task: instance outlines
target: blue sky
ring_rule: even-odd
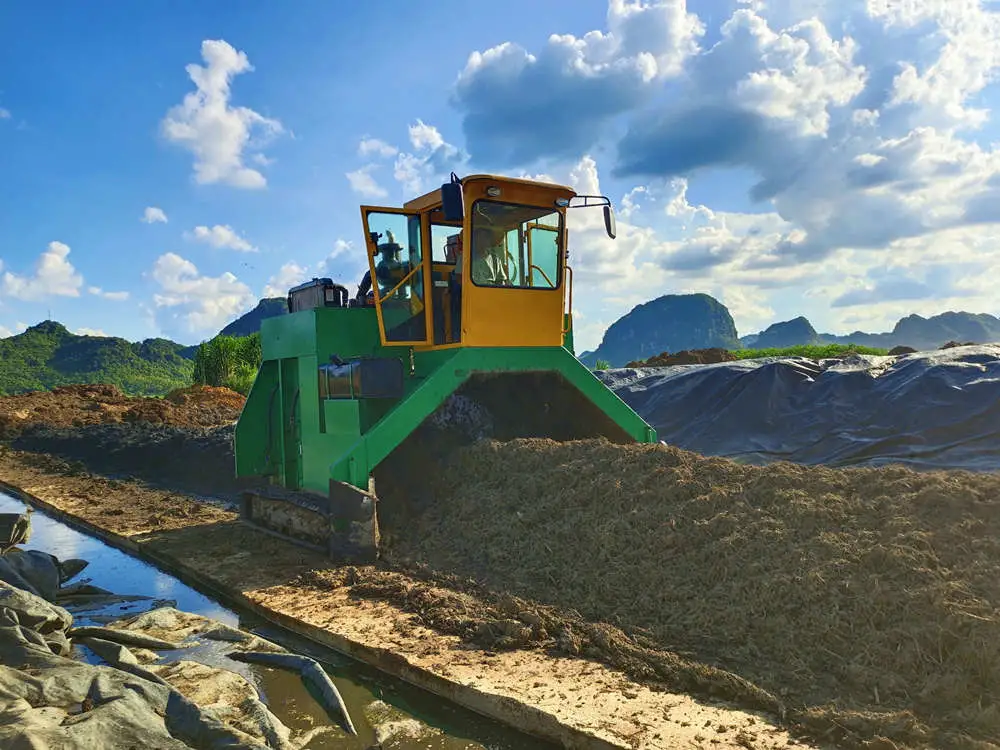
[[[435,186],[453,169],[539,176],[610,195],[619,210],[620,234],[614,244],[601,236],[600,213],[574,215],[571,225],[580,349],[596,346],[606,326],[639,302],[666,293],[708,291],[729,305],[741,335],[804,313],[823,331],[885,330],[902,315],[956,309],[1000,313],[992,279],[1000,270],[1000,163],[994,78],[1000,61],[997,13],[970,0],[888,2],[611,0],[556,0],[474,4],[437,0],[433,3],[109,3],[67,4],[10,2],[0,8],[0,336],[51,316],[71,328],[137,339],[161,335],[190,344],[211,335],[261,297],[320,272],[355,284],[363,266],[359,203],[394,205]]]

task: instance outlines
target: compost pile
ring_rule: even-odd
[[[663,352],[647,359],[629,362],[626,367],[631,368],[654,367],[697,364],[708,364],[732,361],[737,361],[737,357],[726,349],[717,348],[694,350],[683,350],[675,353]]]
[[[556,442],[526,438],[503,444],[487,440],[458,450],[438,480],[438,502],[426,508],[394,546],[392,556],[517,596],[578,612],[586,619],[644,631],[658,646],[737,674],[782,700],[801,725],[838,726],[857,738],[890,737],[909,746],[975,747],[967,737],[997,741],[1000,726],[1000,475],[957,472],[917,473],[904,468],[830,469],[781,463],[762,467],[702,456],[664,445],[623,446],[601,441]]]
[[[95,424],[72,428],[35,424],[24,427],[9,445],[16,450],[49,455],[80,464],[79,471],[94,472],[118,478],[132,478],[200,495],[211,494],[222,498],[235,499],[239,492],[255,485],[255,481],[236,478],[233,445],[233,425],[209,428],[195,428],[140,422],[128,424]]]
[[[0,438],[13,438],[29,425],[40,424],[66,428],[97,424],[134,423],[160,424],[183,427],[211,427],[232,423],[239,417],[245,397],[226,388],[195,386],[175,390],[161,398],[127,396],[115,386],[104,384],[82,384],[54,388],[50,391],[37,391],[0,398]]]

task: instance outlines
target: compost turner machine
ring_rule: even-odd
[[[263,320],[261,328],[262,363],[235,430],[236,476],[255,479],[261,488],[244,494],[242,518],[253,525],[340,558],[371,559],[379,554],[379,504],[401,502],[434,472],[429,445],[444,432],[476,438],[548,437],[559,440],[604,437],[616,442],[656,442],[656,432],[576,358],[573,352],[572,270],[568,262],[566,216],[569,209],[603,205],[606,234],[615,239],[615,216],[605,196],[579,196],[569,186],[486,175],[454,176],[441,188],[407,202],[402,208],[361,206],[369,268],[355,293],[329,279],[315,279],[288,291],[288,314]],[[384,481],[394,487],[391,500],[376,495],[375,480],[408,445],[418,459]]]

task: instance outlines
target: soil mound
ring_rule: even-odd
[[[630,362],[625,366],[629,368],[658,367],[676,365],[709,364],[732,361],[736,361],[737,357],[726,349],[718,348],[709,348],[696,350],[683,350],[673,354],[663,352],[646,360]]]
[[[781,463],[763,467],[704,457],[664,445],[622,446],[603,441],[556,442],[526,438],[503,444],[487,440],[456,451],[438,481],[436,503],[426,508],[394,542],[393,557],[542,603],[572,609],[588,620],[643,630],[658,646],[736,674],[783,700],[800,725],[842,727],[857,743],[880,736],[914,746],[973,747],[959,735],[995,742],[1000,728],[1000,475],[957,472],[917,473],[904,468],[830,469]]]
[[[54,427],[42,424],[29,425],[10,443],[14,449],[48,454],[82,464],[80,469],[120,478],[132,478],[197,494],[209,494],[232,499],[242,490],[254,486],[253,481],[236,479],[233,446],[234,427],[201,428],[181,427],[168,424],[156,424],[148,420],[125,424],[95,424],[76,428]]]
[[[79,427],[87,425],[125,423],[147,423],[186,427],[211,427],[233,423],[238,418],[245,399],[240,394],[225,388],[198,386],[175,390],[162,399],[147,397],[128,397],[115,386],[103,384],[82,384],[54,388],[50,391],[37,391],[0,398],[0,439],[9,439],[19,434],[29,425],[46,425],[59,428]]]

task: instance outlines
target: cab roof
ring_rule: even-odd
[[[568,192],[575,196],[576,191],[570,187],[549,182],[495,175],[483,174],[467,175],[460,180],[462,184],[475,181],[488,181],[501,183],[527,185],[549,189],[556,191]],[[403,208],[407,210],[423,211],[441,204],[442,200],[440,188],[403,203]]]

